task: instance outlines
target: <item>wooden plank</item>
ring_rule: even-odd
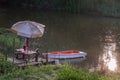
[[[47,61],[47,60],[40,57],[38,58],[38,62],[35,62],[35,60],[34,59],[31,59],[29,61],[26,61],[21,59],[16,59],[16,58],[7,58],[7,61],[11,62],[11,63],[14,63],[17,64],[17,65],[22,67],[22,66],[28,66],[28,65],[53,64],[55,63],[55,61],[51,59]],[[13,61],[15,61],[13,62]],[[13,60],[14,59],[14,60]]]
[[[22,67],[26,66],[35,65],[39,65],[43,63],[40,62],[29,62],[31,63],[26,63],[18,64],[18,66]]]
[[[20,60],[15,58],[7,58],[7,61],[12,62],[17,64],[25,63],[26,61],[23,60]],[[13,59],[15,59],[13,60]],[[13,61],[14,61],[14,62]]]

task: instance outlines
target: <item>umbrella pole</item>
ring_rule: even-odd
[[[25,43],[23,47],[25,52],[26,50],[27,52],[28,46],[28,38],[25,38]]]
[[[28,46],[29,40],[28,42],[29,38],[26,38],[26,48],[28,48]]]

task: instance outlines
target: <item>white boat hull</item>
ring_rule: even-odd
[[[79,51],[78,53],[62,54],[64,53],[61,54],[57,53],[58,54],[53,54],[49,52],[48,55],[48,59],[51,60],[49,59],[54,59],[55,60],[55,64],[62,63],[67,63],[65,62],[70,63],[68,62],[73,63],[80,62],[86,59],[87,53]]]
[[[83,58],[87,56],[87,53],[83,52],[79,51],[81,52],[74,54],[76,53],[70,54],[54,54],[48,53],[48,58],[51,59],[49,58],[56,59],[68,59],[72,58],[70,59],[75,58]]]

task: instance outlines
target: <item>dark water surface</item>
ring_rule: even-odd
[[[19,21],[26,20],[30,20],[38,22],[43,24],[46,25],[45,32],[44,36],[42,38],[38,39],[32,39],[29,46],[30,46],[31,49],[37,47],[39,48],[41,52],[54,51],[59,51],[72,49],[76,49],[88,53],[87,60],[85,60],[82,64],[90,68],[93,68],[94,67],[98,69],[107,69],[113,71],[115,71],[119,69],[120,53],[120,19],[104,17],[90,16],[77,14],[73,14],[56,12],[43,12],[36,10],[30,9],[32,10],[24,9],[17,9],[1,8],[0,11],[0,26],[9,28],[15,23]],[[81,64],[82,63],[78,63],[76,64],[81,66]]]

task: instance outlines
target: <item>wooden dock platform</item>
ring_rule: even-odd
[[[31,65],[36,65],[49,64],[54,64],[56,62],[54,60],[50,60],[44,59],[39,57],[37,63],[35,60],[31,59],[27,61],[28,60],[24,60],[13,58],[7,58],[7,62],[8,61],[12,63],[16,64],[21,67],[23,67]]]

